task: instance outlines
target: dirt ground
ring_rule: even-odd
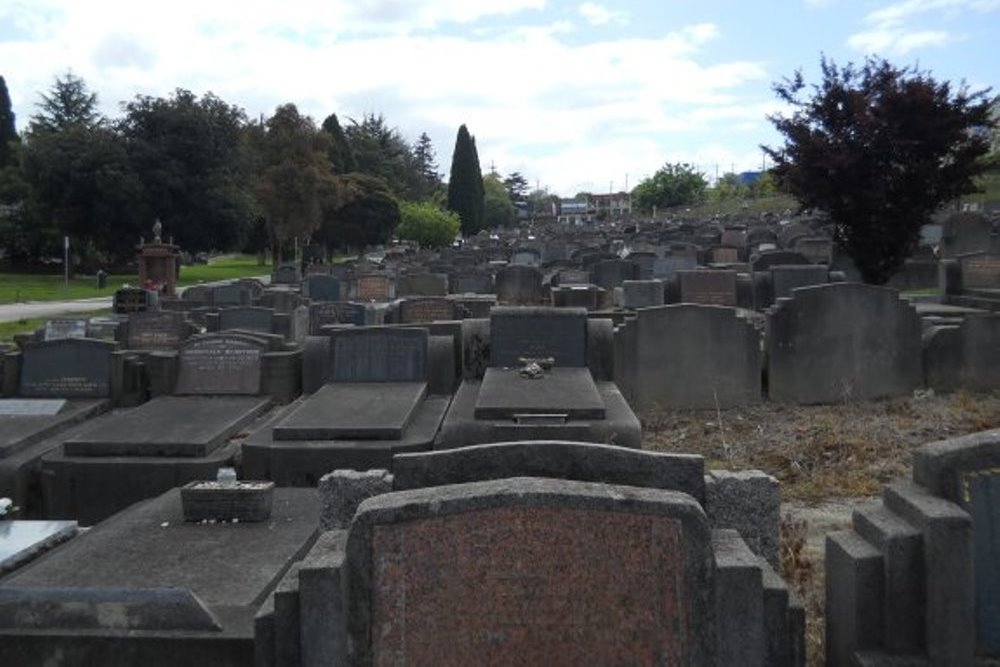
[[[825,534],[849,527],[853,510],[876,502],[884,484],[911,474],[911,451],[924,443],[1000,427],[1000,392],[973,394],[965,392],[943,395],[919,391],[913,397],[873,402],[845,402],[837,405],[800,407],[766,404],[750,407],[702,411],[662,411],[643,414],[643,449],[703,454],[708,469],[761,469],[782,482],[782,574],[799,595],[806,609],[808,665],[823,666],[824,588],[823,555]]]

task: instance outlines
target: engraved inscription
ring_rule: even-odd
[[[390,281],[387,276],[379,275],[370,275],[366,276],[359,276],[357,280],[357,296],[359,300],[370,301],[385,301],[391,299],[390,290]]]
[[[167,313],[152,313],[150,314],[138,314],[130,316],[127,326],[128,338],[128,347],[135,349],[170,349],[178,347],[182,339],[183,317],[178,315]]]
[[[427,349],[426,331],[398,330],[394,331],[365,331],[358,334],[346,331],[335,335],[332,342],[333,354],[333,380],[340,382],[362,382],[421,381],[425,379],[425,368]]]
[[[555,664],[560,664],[684,664],[687,643],[684,597],[684,553],[679,520],[662,517],[592,510],[539,507],[505,507],[373,528],[373,585],[372,650],[375,665]]]
[[[692,303],[712,305],[736,306],[736,278],[735,273],[718,271],[694,271],[696,272],[680,273],[681,300],[685,303]]]
[[[180,351],[180,365],[177,394],[257,394],[260,390],[260,377],[262,348],[248,341],[226,337],[195,341]]]
[[[964,288],[1000,288],[1000,256],[979,256],[962,260],[962,283]]]
[[[454,319],[455,315],[454,303],[443,299],[427,298],[429,299],[409,299],[400,304],[400,321],[404,323],[411,323],[430,322]]]

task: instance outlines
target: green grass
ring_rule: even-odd
[[[994,170],[986,173],[976,180],[977,184],[983,192],[965,196],[961,198],[961,202],[975,202],[979,203],[992,202],[1000,202],[1000,170]]]
[[[109,274],[105,289],[98,289],[94,275],[78,275],[65,284],[62,275],[45,275],[0,273],[0,304],[33,301],[73,300],[96,297],[111,296],[124,284],[138,285],[138,276],[133,274]],[[219,257],[208,264],[182,267],[178,284],[181,286],[206,282],[269,274],[270,266],[258,266],[256,258],[252,256],[236,255]]]
[[[15,321],[0,322],[0,342],[12,342],[15,334],[22,333],[29,333],[45,325],[48,320],[61,318],[59,317],[86,319],[93,317],[111,314],[111,309],[101,309],[92,311],[68,313],[63,315],[56,315],[34,318],[28,318]]]

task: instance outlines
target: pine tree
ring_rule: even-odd
[[[353,152],[345,134],[335,114],[331,114],[324,121],[321,128],[332,136],[331,148],[329,152],[329,158],[335,172],[341,174],[356,171],[357,167]]]
[[[463,235],[467,237],[473,235],[483,228],[484,206],[484,189],[480,165],[474,139],[463,124],[458,130],[452,162],[448,190],[448,208],[459,215]]]
[[[6,167],[14,161],[12,143],[20,141],[16,131],[15,118],[4,77],[0,75],[0,168]]]
[[[436,156],[429,136],[423,131],[413,149],[413,155],[420,173],[422,184],[421,200],[429,198],[441,187],[441,175],[437,172]]]

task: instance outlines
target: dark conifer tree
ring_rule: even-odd
[[[15,118],[4,77],[0,75],[0,169],[14,162],[12,143],[20,140],[16,131]]]
[[[330,161],[334,168],[335,173],[341,174],[352,172],[357,170],[356,162],[350,145],[336,115],[331,113],[323,122],[322,129],[331,135],[333,139],[329,154]]]
[[[480,165],[474,139],[463,124],[459,129],[457,134],[448,187],[448,208],[458,214],[461,221],[461,231],[465,237],[473,235],[483,228],[484,202],[484,189]]]

